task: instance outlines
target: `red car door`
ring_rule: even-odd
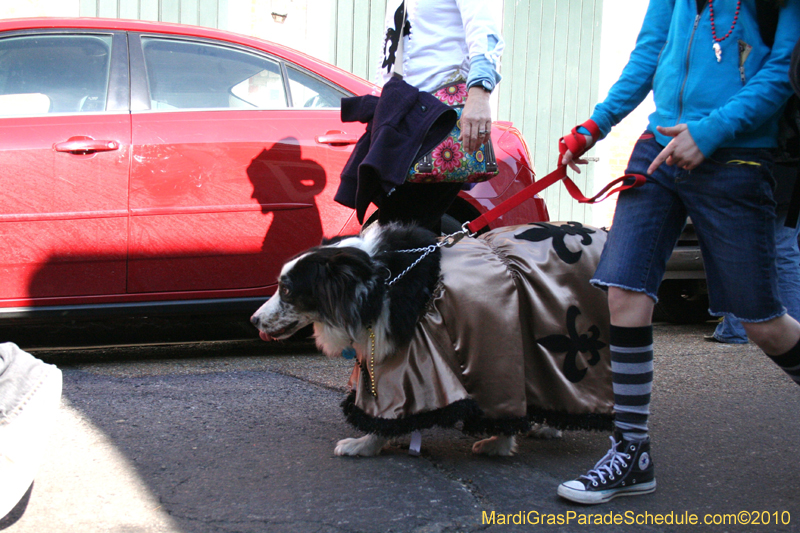
[[[126,288],[128,174],[130,147],[130,123],[128,105],[127,43],[125,33],[84,31],[83,32],[10,32],[0,36],[0,193],[0,299],[3,306],[56,303],[55,297],[125,294]]]
[[[339,99],[349,94],[302,70],[261,52],[212,41],[152,35],[132,36],[133,103],[132,124],[133,149],[130,196],[130,244],[128,292],[189,292],[230,291],[231,297],[258,293],[252,290],[275,284],[281,264],[298,252],[320,243],[323,236],[336,235],[352,212],[332,202],[342,166],[357,135],[318,139],[319,135],[340,133]],[[141,68],[147,75],[136,76]]]

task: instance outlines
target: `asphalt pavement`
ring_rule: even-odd
[[[658,488],[653,495],[617,499],[599,507],[578,506],[557,498],[556,485],[586,471],[609,449],[608,433],[566,432],[561,440],[520,439],[519,454],[509,458],[476,457],[469,452],[474,439],[454,430],[425,430],[419,458],[408,454],[408,438],[396,440],[377,458],[343,458],[332,455],[336,440],[358,434],[345,423],[340,408],[352,362],[322,358],[309,343],[226,342],[77,351],[35,351],[35,355],[58,364],[64,373],[64,392],[57,426],[23,514],[0,524],[5,533],[295,532],[616,531],[800,531],[800,390],[753,345],[722,345],[702,340],[714,324],[689,326],[655,325],[655,385],[652,402],[651,433]]]

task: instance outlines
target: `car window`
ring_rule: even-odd
[[[38,115],[52,113],[73,113],[105,111],[108,88],[112,37],[108,35],[38,35],[0,38],[0,116]]]
[[[341,97],[347,97],[351,95],[320,80],[306,73],[291,67],[287,68],[293,107],[316,108],[340,108]]]
[[[279,64],[269,59],[232,48],[210,44],[174,39],[143,37],[142,41],[152,110],[237,108],[252,109],[282,109],[288,106]]]

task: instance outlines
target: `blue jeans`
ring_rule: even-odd
[[[717,316],[730,314],[745,322],[763,322],[785,314],[778,292],[775,241],[775,203],[771,194],[774,183],[771,173],[772,160],[768,150],[728,148],[717,151],[692,171],[661,164],[642,187],[627,190],[620,194],[608,239],[592,283],[602,287],[612,286],[647,294],[655,301],[667,262],[689,215],[696,229],[706,271],[711,313]],[[626,173],[645,174],[649,166],[662,149],[651,134],[646,134],[636,143]]]
[[[800,249],[798,245],[798,235],[800,235],[800,224],[795,228],[785,227],[786,212],[778,214],[776,221],[776,238],[778,285],[781,300],[790,316],[796,318],[800,317]],[[725,315],[723,322],[718,324],[713,335],[719,342],[743,344],[748,342],[748,337],[740,321],[733,316]]]

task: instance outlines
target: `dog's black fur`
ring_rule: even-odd
[[[438,248],[429,253],[406,275],[402,276],[391,285],[387,285],[421,257],[429,246],[435,246],[437,239],[435,234],[426,229],[415,226],[388,224],[362,236],[340,237],[323,242],[321,246],[310,249],[289,262],[280,277],[277,295],[284,307],[291,306],[307,319],[286,325],[275,331],[264,330],[269,325],[257,320],[258,312],[253,318],[253,323],[272,338],[282,338],[311,322],[321,322],[331,327],[353,332],[354,327],[362,328],[378,324],[382,313],[389,317],[385,337],[394,347],[408,344],[413,336],[416,324],[435,290],[440,274],[440,252]]]
[[[423,313],[434,291],[440,275],[441,251],[437,248],[417,264],[408,275],[404,275],[388,288],[389,324],[390,337],[397,346],[407,345],[413,336],[416,324]],[[397,250],[416,250],[436,245],[436,234],[421,227],[392,225],[385,228],[382,234],[381,246],[373,258],[373,262],[384,276],[389,276],[393,279],[400,274],[421,256],[422,252],[401,252]]]

